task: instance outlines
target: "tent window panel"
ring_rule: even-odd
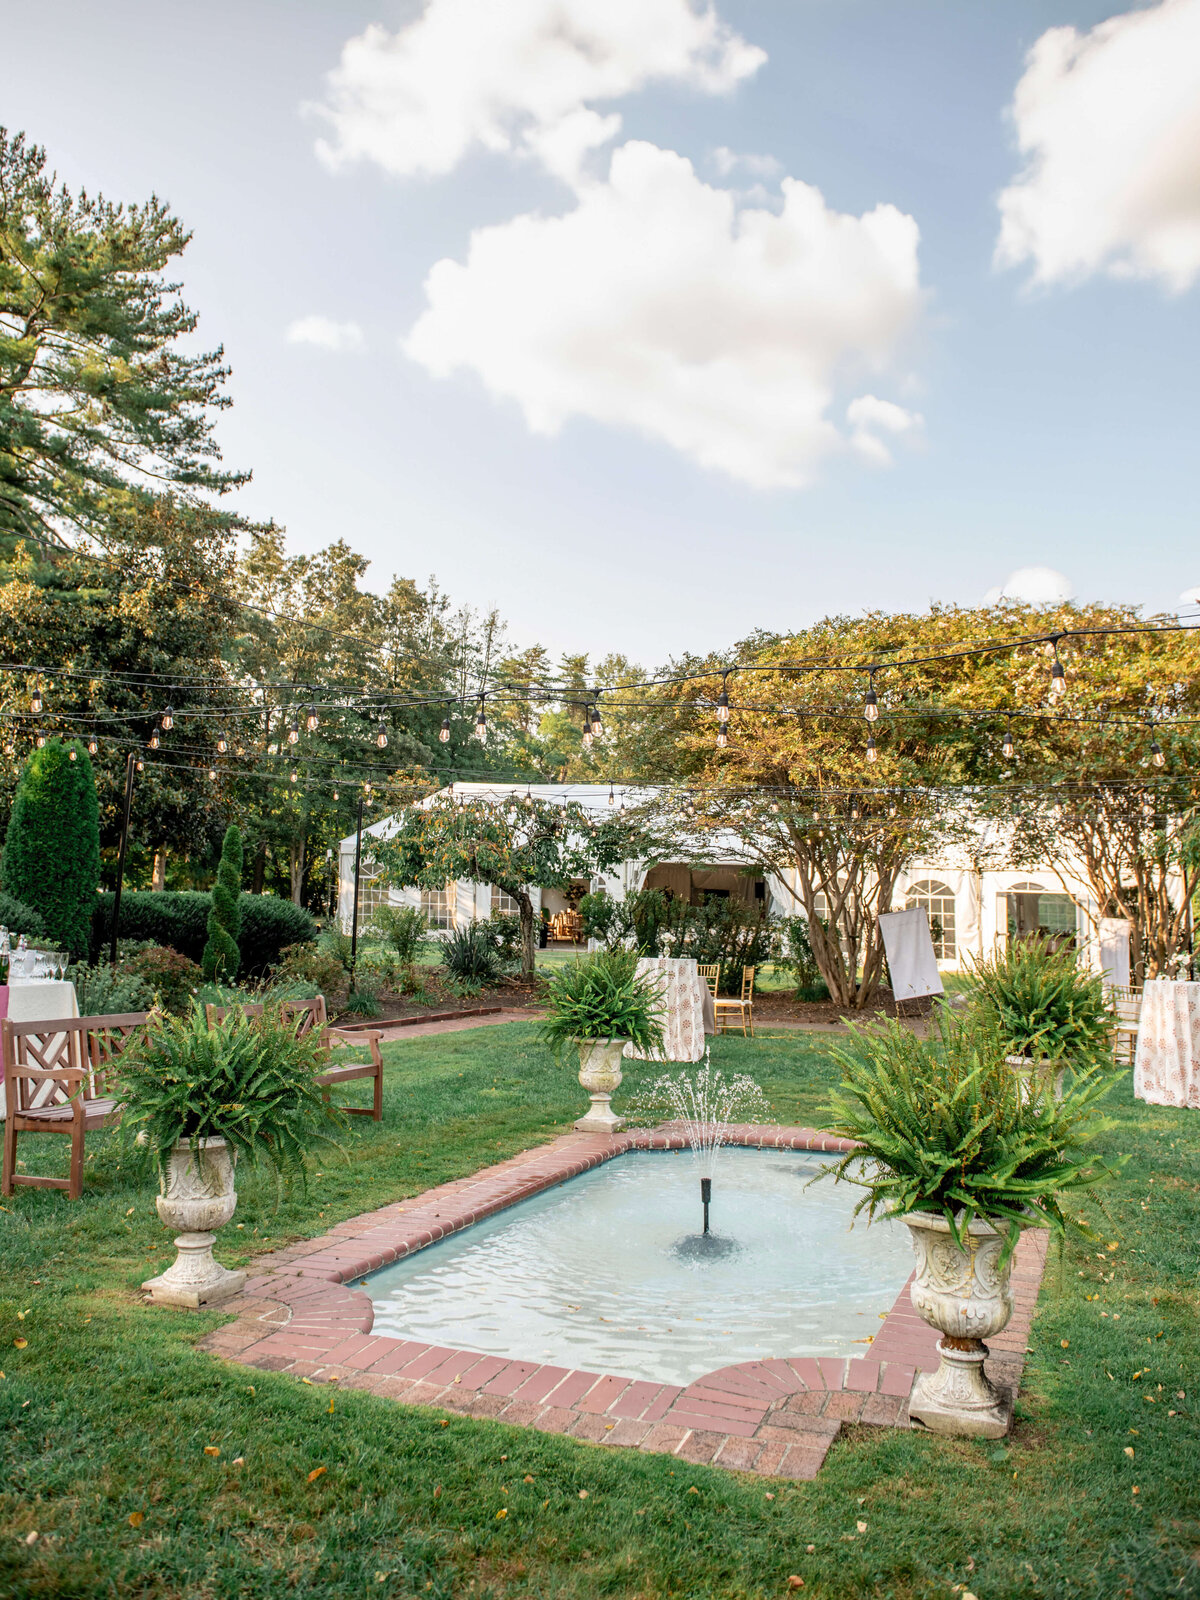
[[[906,904],[908,909],[924,909],[929,919],[935,958],[948,961],[956,959],[956,898],[950,887],[936,880],[924,880],[912,885],[908,891]]]
[[[422,889],[421,894],[421,909],[429,929],[437,931],[448,931],[454,927],[454,911],[457,892],[457,887],[454,882],[440,889]]]
[[[368,924],[372,915],[378,908],[391,903],[389,889],[380,882],[377,862],[370,858],[364,858],[361,863],[358,885],[358,909],[360,925]]]
[[[515,916],[520,916],[520,907],[515,898],[506,892],[493,887],[491,891],[491,911],[493,915],[500,914]]]

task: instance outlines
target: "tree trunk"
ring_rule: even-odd
[[[533,980],[535,969],[535,941],[534,937],[535,921],[532,898],[527,894],[518,890],[512,893],[518,904],[521,936],[522,964],[522,976],[528,980]]]
[[[250,893],[261,895],[264,887],[267,847],[264,841],[259,847],[254,858]]]
[[[152,891],[165,891],[165,882],[167,851],[165,847],[155,852],[153,862],[151,886]]]
[[[289,846],[289,865],[292,902],[298,906],[302,904],[302,892],[305,861],[306,840],[302,838],[298,841],[293,841]]]

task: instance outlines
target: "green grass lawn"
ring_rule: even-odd
[[[416,1597],[761,1597],[783,1595],[794,1573],[813,1597],[951,1597],[955,1584],[984,1600],[1149,1599],[1200,1594],[1200,1448],[1194,1392],[1200,1373],[1195,1293],[1200,1233],[1200,1117],[1134,1103],[1126,1080],[1115,1093],[1108,1148],[1132,1156],[1100,1222],[1108,1248],[1073,1246],[1048,1268],[1014,1437],[998,1447],[864,1427],[844,1434],[814,1483],[774,1482],[427,1411],[226,1364],[193,1346],[223,1318],[144,1308],[133,1291],[170,1258],[148,1185],[97,1139],[81,1203],[48,1191],[21,1190],[0,1212],[1,1594],[14,1597]],[[308,1193],[276,1200],[270,1182],[243,1171],[236,1223],[221,1238],[227,1263],[498,1159],[551,1135],[582,1109],[581,1090],[540,1048],[531,1025],[507,1025],[387,1046],[387,1117],[380,1126],[359,1118],[344,1137],[348,1160],[332,1155],[312,1171]],[[783,1121],[811,1120],[833,1073],[819,1040],[716,1041],[714,1063],[757,1075]],[[21,1144],[31,1169],[44,1170],[64,1152],[28,1137]]]

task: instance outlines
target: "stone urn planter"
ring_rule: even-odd
[[[1001,1270],[999,1260],[1005,1240],[988,1222],[977,1218],[968,1226],[965,1250],[956,1243],[946,1219],[939,1215],[915,1211],[902,1217],[910,1229],[917,1265],[910,1298],[919,1315],[942,1334],[938,1347],[940,1363],[936,1373],[918,1373],[909,1401],[910,1418],[934,1432],[989,1438],[1003,1437],[1012,1427],[1011,1393],[990,1383],[983,1370],[988,1351],[984,1339],[1001,1331],[1010,1320],[1015,1304],[1010,1285],[1011,1258]]]
[[[1022,1055],[1007,1055],[1005,1061],[1019,1081],[1024,1099],[1028,1097],[1030,1085],[1036,1082],[1039,1086],[1043,1086],[1052,1080],[1055,1101],[1063,1100],[1066,1069],[1065,1064],[1047,1060],[1038,1060]]]
[[[591,1106],[587,1114],[573,1124],[578,1131],[612,1134],[624,1127],[624,1120],[613,1113],[610,1098],[622,1082],[621,1062],[625,1041],[620,1039],[581,1040],[579,1046],[580,1059],[579,1082],[591,1097]]]
[[[228,1270],[212,1259],[215,1232],[229,1222],[237,1205],[232,1156],[223,1138],[200,1139],[195,1152],[186,1139],[175,1144],[160,1180],[160,1192],[155,1203],[163,1224],[176,1232],[177,1260],[162,1274],[142,1284],[155,1302],[190,1308],[217,1304],[241,1292],[247,1272]]]

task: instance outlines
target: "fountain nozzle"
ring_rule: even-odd
[[[701,1177],[700,1182],[701,1197],[703,1209],[703,1232],[706,1236],[710,1233],[709,1218],[709,1209],[712,1192],[712,1177]]]

